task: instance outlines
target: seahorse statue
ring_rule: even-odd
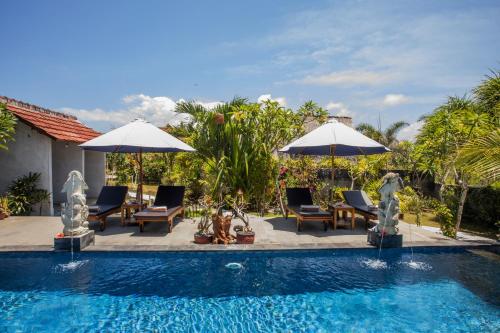
[[[87,219],[88,215],[88,207],[86,204],[86,197],[84,191],[88,189],[88,187],[84,180],[82,174],[78,171],[74,170],[69,173],[67,180],[64,184],[61,192],[66,194],[67,199],[66,203],[62,205],[61,217],[63,225],[64,225],[63,232],[65,236],[73,236],[82,234],[88,231],[88,223]]]
[[[403,188],[403,182],[398,173],[387,173],[383,178],[383,183],[379,190],[381,197],[378,209],[378,215],[379,223],[371,230],[373,230],[380,234],[384,232],[384,235],[394,235],[398,233],[398,228],[396,227],[399,222],[399,215],[400,211],[399,206],[399,199],[395,193]]]

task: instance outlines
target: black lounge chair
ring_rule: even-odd
[[[291,212],[296,216],[297,226],[297,231],[302,231],[302,223],[305,221],[319,221],[324,223],[324,230],[327,231],[328,223],[333,223],[333,215],[329,212],[320,210],[318,211],[305,211],[301,209],[301,206],[306,205],[313,205],[312,197],[309,188],[287,188],[286,191],[287,201],[287,205],[285,208],[285,218],[288,219],[289,212]]]
[[[144,222],[167,222],[169,227],[167,232],[171,232],[173,227],[173,221],[176,216],[180,214],[182,217],[184,214],[184,209],[183,202],[185,190],[185,186],[170,186],[160,185],[157,191],[153,207],[134,214],[134,216],[139,225],[141,233],[144,231]],[[163,211],[155,210],[155,207],[166,206],[167,210]]]
[[[363,216],[365,220],[365,228],[368,228],[368,224],[370,223],[370,220],[378,220],[378,207],[374,206],[372,202],[368,196],[365,191],[359,190],[351,190],[347,191],[343,191],[343,195],[347,204],[355,208],[355,212]]]
[[[121,211],[121,207],[125,201],[128,193],[128,186],[104,186],[101,190],[95,205],[89,207],[89,212],[88,221],[99,221],[99,230],[104,231],[106,227],[106,218],[110,215]]]

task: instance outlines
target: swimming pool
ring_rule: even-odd
[[[295,332],[500,332],[500,268],[498,256],[486,252],[461,249],[420,249],[415,251],[414,261],[422,263],[413,267],[407,265],[411,258],[409,250],[383,250],[381,258],[386,265],[372,265],[377,256],[376,250],[324,250],[318,251],[170,253],[136,252],[81,253],[76,256],[77,265],[68,268],[69,253],[0,253],[0,332],[15,332],[230,332],[284,331]]]

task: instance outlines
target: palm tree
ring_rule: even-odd
[[[491,70],[491,74],[486,76],[485,78],[473,91],[474,96],[477,102],[483,110],[483,112],[487,113],[491,116],[496,125],[500,120],[500,70]]]
[[[396,137],[398,132],[405,127],[409,125],[407,122],[399,121],[392,124],[383,131],[377,129],[371,125],[366,123],[362,123],[357,126],[356,129],[365,135],[382,144],[389,148],[393,148],[399,143]]]
[[[466,170],[471,171],[481,177],[481,181],[488,183],[498,180],[500,173],[500,129],[495,129],[485,135],[478,137],[470,141],[459,150],[458,159],[458,165],[464,167]]]

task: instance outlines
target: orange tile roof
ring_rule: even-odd
[[[44,108],[5,97],[0,96],[0,103],[5,103],[9,111],[10,111],[23,122],[37,129],[44,134],[57,140],[82,143],[94,138],[102,134],[82,124],[76,117]]]

